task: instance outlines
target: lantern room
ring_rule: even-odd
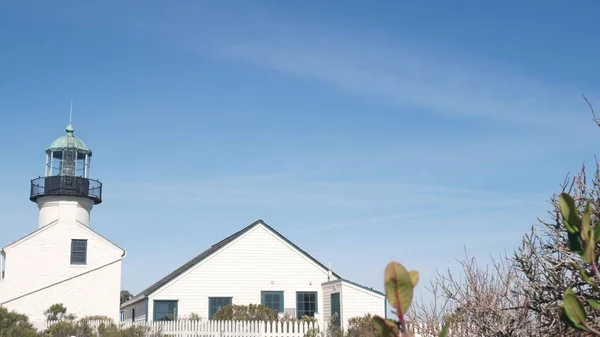
[[[45,196],[71,196],[88,198],[93,200],[95,205],[101,203],[102,184],[98,180],[89,179],[90,163],[92,153],[82,140],[74,136],[74,127],[70,124],[65,128],[66,134],[55,140],[46,150],[46,159],[44,177],[40,177],[32,180],[30,200],[35,201],[39,198]]]
[[[87,178],[89,177],[89,170],[92,153],[82,140],[74,136],[74,131],[73,127],[70,123],[66,128],[66,135],[59,138],[52,143],[46,150],[46,161],[45,176],[73,176]]]

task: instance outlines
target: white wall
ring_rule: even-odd
[[[61,222],[73,222],[77,221],[89,227],[91,211],[93,207],[93,201],[87,198],[60,196],[45,196],[38,199],[39,217],[38,224],[40,228],[58,220],[60,217]]]
[[[105,240],[81,224],[66,222],[58,222],[43,227],[34,235],[6,248],[6,261],[5,278],[2,282],[3,295],[2,296],[3,306],[27,315],[33,320],[44,319],[43,311],[52,304],[62,302],[69,312],[81,317],[88,315],[105,315],[118,320],[121,282],[121,259],[124,252]],[[88,239],[87,265],[70,265],[71,239]],[[31,295],[27,293],[40,289],[44,289]],[[19,300],[10,301],[23,295],[27,295]],[[104,268],[103,266],[114,261],[118,261]],[[55,283],[68,280],[58,284]]]
[[[385,297],[381,295],[351,284],[347,282],[342,282],[342,290],[341,303],[342,317],[344,324],[344,329],[347,329],[347,324],[348,320],[354,317],[364,316],[365,314],[378,315],[385,318]]]
[[[207,319],[209,314],[208,297],[233,297],[232,304],[259,304],[261,300],[261,291],[284,291],[284,308],[296,308],[296,291],[317,291],[318,306],[317,311],[322,314],[323,307],[321,283],[328,281],[327,271],[316,264],[303,254],[298,252],[262,225],[258,225],[250,230],[232,244],[222,249],[186,272],[150,296],[148,318],[153,319],[153,300],[178,300],[178,317],[184,317],[194,312]]]
[[[323,284],[324,304],[323,321],[329,322],[331,315],[331,308],[330,297],[332,293],[340,293],[340,309],[341,313],[340,317],[343,329],[347,330],[349,320],[354,317],[359,317],[368,314],[385,317],[385,307],[384,296],[355,285],[343,280],[338,280]]]
[[[323,321],[328,323],[331,318],[331,293],[341,292],[341,280],[336,281],[330,282],[322,285],[323,293],[323,308],[322,313]]]

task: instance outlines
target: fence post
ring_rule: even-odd
[[[264,333],[265,323],[264,321],[259,321],[259,327],[258,336],[260,337],[264,337]]]

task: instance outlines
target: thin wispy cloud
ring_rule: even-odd
[[[409,221],[430,221],[433,227],[443,226],[437,219],[452,222],[449,218],[462,217],[464,221],[470,217],[498,212],[519,212],[527,208],[541,209],[548,195],[540,193],[497,192],[453,187],[404,183],[378,183],[367,181],[336,182],[315,180],[275,174],[269,179],[265,176],[233,176],[193,181],[169,181],[160,183],[149,181],[125,181],[112,183],[110,199],[124,203],[147,203],[160,194],[164,206],[186,208],[196,204],[198,208],[251,209],[265,218],[276,217],[279,209],[297,213],[292,222],[306,222],[302,227],[290,227],[290,233],[307,233],[330,232],[343,229],[371,226],[385,227],[393,223]],[[315,214],[324,215],[320,219],[315,219]]]
[[[312,29],[300,24],[276,24],[271,22],[237,37],[233,35],[226,36],[211,45],[214,53],[303,78],[316,79],[353,94],[391,100],[403,106],[451,116],[475,118],[519,126],[548,127],[572,130],[589,122],[585,104],[581,96],[585,88],[572,87],[558,83],[551,83],[520,73],[509,65],[451,50],[404,41],[400,38],[392,41],[366,35],[349,37],[322,26]],[[415,109],[415,113],[426,113]]]

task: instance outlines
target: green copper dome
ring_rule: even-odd
[[[61,151],[65,148],[69,147],[73,147],[77,149],[77,152],[82,153],[88,153],[91,157],[91,152],[89,148],[85,144],[82,140],[74,136],[74,129],[72,125],[68,124],[65,130],[67,134],[57,139],[53,142],[51,144],[46,150],[47,153],[57,151]]]

